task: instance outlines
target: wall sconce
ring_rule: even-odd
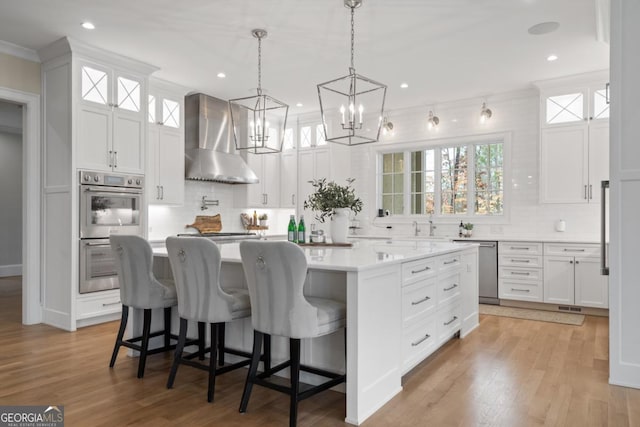
[[[428,127],[428,128],[431,132],[431,130],[436,129],[439,123],[439,117],[434,115],[433,111],[429,109],[428,121],[427,119]]]
[[[487,109],[486,104],[487,103],[483,102],[480,115],[480,123],[483,124],[492,117],[492,112],[488,107]]]
[[[384,117],[382,125],[384,135],[389,135],[389,134],[393,135],[393,130],[394,126],[392,122],[387,119],[387,117]]]

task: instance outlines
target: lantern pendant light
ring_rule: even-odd
[[[258,41],[258,80],[257,95],[229,100],[231,118],[236,150],[246,150],[255,154],[281,153],[288,112],[288,105],[262,92],[261,83],[261,47],[262,39],[267,37],[267,31],[262,29],[254,29],[251,33]]]
[[[322,119],[325,135],[325,140],[346,145],[356,145],[375,142],[379,140],[382,123],[387,86],[356,73],[354,62],[354,42],[355,38],[354,23],[355,9],[361,6],[363,0],[344,0],[344,6],[351,10],[351,48],[350,55],[351,61],[348,75],[317,85]]]

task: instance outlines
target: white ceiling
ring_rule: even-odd
[[[270,35],[263,42],[263,87],[269,94],[293,106],[291,112],[318,111],[316,84],[347,74],[349,62],[349,10],[343,7],[342,0],[84,0],[22,0],[1,2],[0,11],[0,39],[36,50],[66,35],[105,49],[141,60],[162,68],[155,76],[225,99],[246,96],[257,86],[257,41],[249,34],[252,28],[266,28]],[[456,99],[488,97],[492,94],[529,87],[532,81],[609,68],[609,45],[596,39],[596,2],[601,0],[364,0],[363,6],[356,11],[356,69],[359,73],[388,85],[387,109],[438,103]],[[546,35],[534,36],[527,33],[529,26],[546,21],[559,21],[560,30]],[[80,22],[90,20],[98,27],[92,31],[81,29]],[[552,53],[560,57],[551,64],[545,58]],[[226,80],[215,77],[220,70],[227,74]],[[408,82],[409,89],[399,89],[400,82]],[[297,102],[305,103],[303,108],[295,108]]]

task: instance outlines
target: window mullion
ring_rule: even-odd
[[[435,200],[434,207],[435,205],[434,211],[437,216],[441,216],[441,182],[442,184],[441,175],[442,164],[441,155],[441,151],[442,151],[440,147],[434,147],[434,180],[435,178],[434,193]]]
[[[404,201],[403,212],[404,215],[411,215],[411,184],[410,180],[411,176],[411,151],[403,151],[404,167],[403,175],[404,173],[403,198]]]

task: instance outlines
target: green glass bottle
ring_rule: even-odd
[[[306,243],[306,230],[304,222],[303,216],[301,215],[298,227],[297,234],[297,243],[302,244]]]
[[[291,214],[290,219],[288,226],[288,241],[291,242],[296,243],[297,241],[297,229],[296,227],[295,216]]]

